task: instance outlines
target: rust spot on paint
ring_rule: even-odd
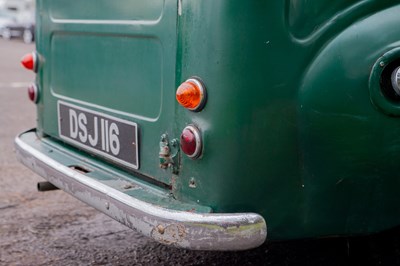
[[[153,230],[151,234],[154,239],[161,243],[165,244],[170,245],[181,242],[184,240],[187,234],[186,229],[183,225],[177,224],[171,224],[164,227],[164,226],[159,225]]]
[[[165,229],[162,225],[158,225],[157,227],[157,231],[161,234],[164,234],[165,230]]]

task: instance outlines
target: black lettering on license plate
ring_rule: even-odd
[[[70,143],[78,146],[84,149],[105,157],[123,165],[137,169],[139,168],[138,149],[138,128],[136,123],[128,121],[107,115],[84,108],[76,106],[72,104],[59,101],[58,106],[59,135],[63,139]]]

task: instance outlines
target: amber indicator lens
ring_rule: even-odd
[[[199,157],[201,153],[202,149],[202,143],[201,139],[200,132],[194,125],[188,125],[182,132],[180,139],[181,150],[188,156],[193,159],[195,159]]]
[[[33,51],[32,53],[26,54],[26,55],[22,57],[21,61],[22,67],[23,65],[26,69],[31,70],[36,72],[36,59],[37,57],[35,53]]]
[[[28,87],[28,96],[31,101],[35,103],[37,103],[39,98],[37,85],[33,84]]]
[[[198,80],[193,78],[194,79],[189,79],[183,83],[179,86],[176,92],[176,98],[180,105],[192,111],[200,111],[204,106],[206,98],[206,92],[204,87],[202,83]]]

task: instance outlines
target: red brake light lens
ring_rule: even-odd
[[[27,69],[36,72],[37,56],[35,52],[31,52],[33,53],[26,54],[26,55],[22,57],[21,62],[22,66],[23,66]]]
[[[200,132],[194,125],[190,125],[185,128],[184,129],[181,135],[180,140],[181,150],[189,157],[193,159],[194,159],[198,158],[201,154],[202,148],[202,142]]]
[[[179,86],[176,92],[176,98],[179,104],[188,109],[192,111],[200,111],[204,107],[206,99],[206,91],[202,83],[198,79],[192,78],[187,80]]]
[[[28,88],[28,96],[31,101],[35,103],[37,103],[39,99],[39,93],[38,88],[35,84],[31,84]]]

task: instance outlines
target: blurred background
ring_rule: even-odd
[[[26,43],[30,43],[34,42],[35,14],[35,0],[0,0],[0,34],[3,39],[9,40],[12,38],[20,38]]]
[[[177,249],[159,244],[127,228],[63,192],[59,191],[40,193],[36,191],[36,183],[44,180],[16,161],[13,145],[13,140],[16,135],[35,126],[36,120],[36,106],[28,100],[27,88],[35,79],[35,74],[22,68],[19,61],[22,56],[35,50],[35,0],[0,0],[0,224],[0,265],[189,265],[329,265],[400,265],[400,227],[377,234],[369,236],[289,241],[285,242],[268,242],[257,249],[240,252],[202,252]]]

